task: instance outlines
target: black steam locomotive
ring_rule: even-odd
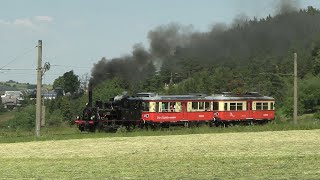
[[[77,118],[75,122],[78,126],[80,131],[86,131],[95,132],[96,130],[103,131],[111,132],[115,131],[122,126],[128,129],[133,128],[137,126],[141,127],[142,126],[141,122],[142,102],[141,98],[137,97],[129,97],[126,95],[120,95],[113,98],[108,101],[104,102],[98,99],[93,106],[92,94],[92,90],[93,89],[89,88],[89,101],[83,111],[82,116]]]

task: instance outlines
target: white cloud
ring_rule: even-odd
[[[53,21],[53,18],[49,16],[36,16],[32,18],[18,18],[10,21],[6,20],[0,19],[0,25],[15,27],[22,27],[31,29],[39,31],[42,31],[44,27],[45,29],[45,24],[49,23]]]
[[[16,19],[11,23],[14,25],[27,27],[34,28],[37,26],[32,22],[32,20],[27,18],[23,18],[21,19]]]
[[[53,18],[49,16],[35,16],[35,20],[40,21],[44,21],[49,22],[53,21]]]

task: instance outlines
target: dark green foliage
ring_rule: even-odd
[[[57,109],[52,112],[47,114],[46,119],[46,125],[49,126],[60,126],[62,124],[64,117],[61,115],[63,114],[61,110],[59,109]],[[69,119],[68,120],[69,122]]]
[[[307,75],[303,80],[300,79],[298,83],[298,112],[300,115],[306,113],[313,113],[317,112],[320,108],[320,77],[318,76]],[[288,117],[292,117],[293,113],[293,88],[288,91],[288,96],[283,106],[284,111],[285,113]]]
[[[299,84],[299,99],[303,104],[306,113],[313,113],[319,110],[320,110],[320,77],[318,76],[314,77],[310,75],[311,76],[309,76]]]
[[[15,87],[12,87],[10,84],[6,83],[1,83],[0,86],[0,91],[14,91],[19,90]]]
[[[93,96],[94,101],[99,99],[100,100],[106,101],[115,96],[121,94],[125,91],[126,91],[127,83],[121,79],[117,78],[113,78],[115,79],[108,80],[96,86],[93,91],[94,91]]]
[[[313,71],[314,75],[316,75],[320,74],[320,48],[316,48],[318,49],[315,49],[313,53],[313,58],[312,56],[313,60]]]
[[[320,112],[318,112],[314,114],[314,118],[315,120],[320,121]]]
[[[80,99],[75,100],[68,96],[63,96],[65,97],[58,97],[57,99],[51,100],[46,102],[47,110],[49,121],[53,121],[50,123],[53,125],[61,123],[63,121],[72,124],[75,119],[77,115],[81,114],[83,108],[85,104],[86,103],[80,104]]]
[[[65,73],[61,76],[55,80],[53,84],[53,88],[57,88],[59,87],[63,89],[66,93],[68,92],[72,94],[78,91],[80,86],[80,82],[78,76],[74,74],[73,70]]]
[[[0,98],[0,114],[3,114],[1,113],[6,112],[6,108],[5,110],[3,103],[2,105],[2,100]]]
[[[63,120],[71,123],[72,125],[72,122],[70,121],[74,120],[75,117],[72,112],[71,104],[70,99],[67,98],[69,97],[65,97],[61,98],[62,102],[61,100],[61,105],[60,109],[62,113],[63,119]]]
[[[15,113],[15,117],[7,122],[6,126],[10,128],[11,129],[26,129],[30,130],[34,128],[35,127],[36,113],[36,107],[33,105],[29,105],[25,107],[20,109]]]

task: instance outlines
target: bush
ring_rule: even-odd
[[[1,113],[6,112],[6,108],[5,110],[3,103],[2,105],[2,100],[0,98],[0,114],[3,114]]]
[[[58,110],[54,110],[52,113],[48,113],[47,117],[46,118],[46,125],[49,126],[60,126],[62,123],[63,118],[61,110],[57,109]]]
[[[4,113],[5,111],[6,113],[6,110],[2,104],[0,104],[0,114]]]
[[[320,122],[320,112],[318,112],[314,114],[314,118],[315,120],[319,120]]]
[[[35,127],[36,115],[36,107],[33,105],[29,105],[24,108],[19,109],[16,113],[15,111],[15,117],[11,120],[7,122],[7,126],[13,129],[32,129]]]
[[[127,128],[125,126],[121,126],[117,129],[116,133],[119,134],[124,134],[128,132]]]

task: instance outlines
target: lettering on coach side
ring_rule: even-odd
[[[176,119],[178,117],[174,116],[157,116],[157,119]]]

